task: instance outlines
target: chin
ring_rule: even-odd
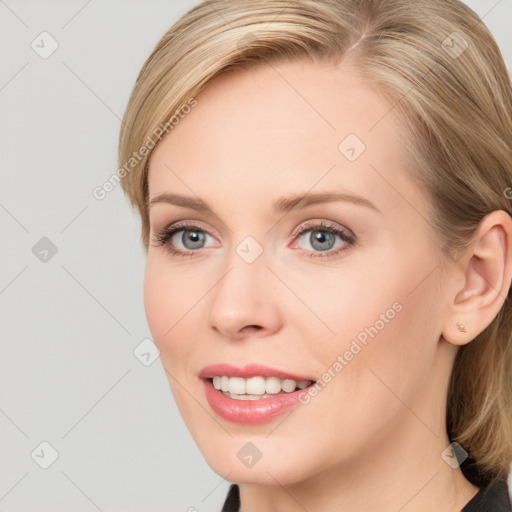
[[[300,459],[296,462],[282,459],[271,462],[261,460],[252,467],[244,467],[236,457],[232,458],[220,455],[219,457],[210,457],[205,459],[207,463],[213,471],[230,482],[240,484],[275,485],[292,485],[300,482],[307,478],[306,474],[291,472],[291,466],[296,466],[300,463]]]
[[[304,440],[288,438],[288,443],[283,445],[283,438],[272,440],[266,438],[266,432],[259,435],[237,435],[231,438],[224,432],[215,432],[203,430],[199,435],[193,435],[197,445],[209,467],[220,476],[233,483],[246,483],[266,485],[292,485],[300,482],[312,476],[315,472],[315,468],[305,465],[305,461],[318,461],[322,458],[320,454],[306,453],[300,448],[304,446]]]

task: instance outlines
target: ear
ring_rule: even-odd
[[[487,215],[481,222],[472,243],[464,256],[457,264],[457,272],[461,272],[463,276],[463,286],[458,286],[445,321],[442,336],[447,342],[456,345],[465,345],[483,331],[494,319],[504,304],[511,284],[512,274],[512,220],[509,214],[502,210],[496,210]],[[463,327],[458,323],[462,321]]]

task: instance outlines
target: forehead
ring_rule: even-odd
[[[301,61],[277,64],[264,64],[223,74],[214,79],[196,97],[198,104],[162,139],[153,152],[150,162],[149,185],[150,197],[170,189],[202,197],[220,193],[232,199],[239,197],[241,202],[249,193],[260,198],[292,192],[341,186],[375,197],[383,194],[386,177],[399,187],[411,187],[404,179],[404,145],[399,136],[399,122],[391,106],[377,91],[366,86],[352,68],[320,62]],[[389,201],[396,200],[396,191],[389,190]]]

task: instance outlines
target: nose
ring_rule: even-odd
[[[235,253],[228,263],[228,269],[214,287],[210,295],[209,314],[208,319],[209,327],[226,338],[233,340],[240,340],[250,336],[264,337],[278,331],[282,324],[279,288],[279,283],[271,271],[266,267],[266,259],[261,255],[255,262],[247,263]]]

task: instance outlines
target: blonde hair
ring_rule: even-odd
[[[158,43],[140,71],[125,113],[119,139],[119,165],[123,165],[149,141],[166,126],[172,125],[207,83],[222,72],[264,62],[272,63],[302,59],[330,60],[334,65],[349,57],[353,67],[387,99],[400,120],[407,145],[410,176],[419,183],[431,199],[430,221],[437,240],[448,258],[468,245],[484,215],[500,209],[512,214],[505,191],[512,183],[512,86],[500,50],[488,29],[473,11],[459,0],[256,0],[209,0],[193,8],[171,27]],[[510,292],[500,312],[485,330],[468,344],[460,348],[452,372],[447,404],[447,431],[451,440],[457,441],[471,457],[462,466],[468,479],[479,486],[496,479],[507,479],[512,458],[512,308]],[[148,166],[151,148],[121,175],[121,184],[133,207],[138,208],[142,221],[142,241],[147,252],[149,242],[148,191]]]

